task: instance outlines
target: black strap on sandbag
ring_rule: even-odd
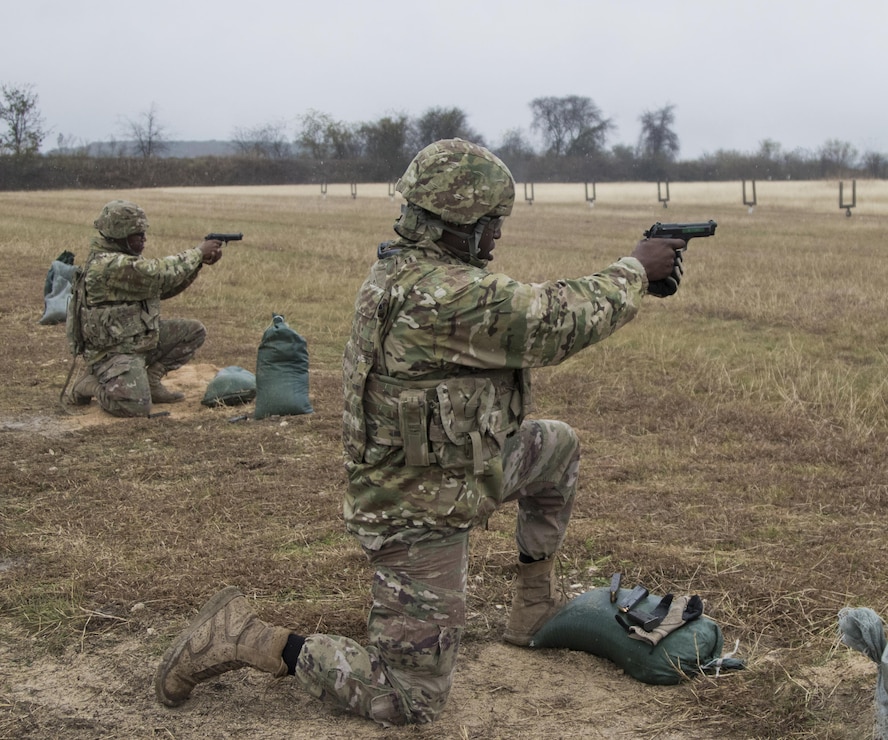
[[[723,635],[719,625],[709,617],[701,615],[664,637],[655,645],[629,638],[625,630],[615,618],[620,613],[618,605],[630,594],[630,589],[619,589],[615,602],[611,601],[609,587],[590,589],[571,600],[534,635],[530,643],[531,647],[550,648],[564,648],[582,651],[611,660],[633,678],[648,684],[663,685],[676,684],[692,676],[705,672],[707,666],[714,665],[722,657]],[[633,609],[650,614],[656,611],[662,600],[661,596],[650,595],[634,605]],[[730,665],[720,662],[721,668],[738,667],[739,660]],[[628,611],[621,615],[626,621]]]

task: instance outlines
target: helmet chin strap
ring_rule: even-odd
[[[485,229],[492,219],[488,215],[480,219],[475,224],[472,232],[468,233],[454,229],[442,220],[441,224],[444,231],[459,237],[465,245],[469,258],[473,260],[480,260],[480,242]]]
[[[99,233],[103,238],[116,244],[126,251],[125,252],[131,256],[139,257],[143,251],[135,251],[129,244],[128,237],[122,238],[114,238],[106,236],[100,232]]]

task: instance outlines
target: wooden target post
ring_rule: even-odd
[[[846,217],[851,217],[852,214],[851,209],[856,207],[856,179],[852,181],[852,195],[850,204],[844,201],[843,189],[844,181],[839,181],[839,208],[842,209],[842,208],[846,209]]]
[[[668,202],[670,198],[669,191],[669,181],[665,181],[665,196],[663,194],[661,186],[664,184],[660,181],[657,182],[658,188],[658,201],[662,203],[664,208],[668,208]]]
[[[393,181],[389,181],[388,186],[388,194],[391,200],[394,200],[396,191],[395,189],[396,183]]]
[[[323,180],[320,187],[320,191],[322,196],[322,198],[326,198],[327,190],[327,184],[326,180]]]
[[[755,180],[751,180],[751,197],[747,198],[747,193],[746,180],[743,180],[742,186],[743,192],[743,204],[749,208],[748,212],[751,213],[757,204],[756,191],[756,185]]]
[[[353,182],[352,182],[350,186],[351,190],[351,197],[356,200],[357,194],[357,183]]]
[[[528,190],[528,184],[526,181],[524,184],[524,198],[528,205],[532,205],[534,200],[534,183],[529,183],[530,187],[529,193]]]
[[[596,184],[594,181],[591,183],[592,187],[592,192],[590,197],[589,188],[589,184],[587,181],[585,184],[585,198],[590,207],[594,207],[594,205],[596,198]]]

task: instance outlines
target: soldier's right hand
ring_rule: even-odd
[[[631,256],[639,260],[645,269],[649,283],[665,279],[672,275],[676,261],[676,253],[685,248],[686,244],[683,240],[675,239],[654,238],[652,239],[644,239],[638,242]]]
[[[212,265],[219,261],[222,257],[222,242],[214,239],[215,240],[205,240],[199,247],[202,254],[202,263]]]

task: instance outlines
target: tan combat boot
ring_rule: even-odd
[[[152,403],[159,404],[168,404],[178,402],[184,400],[184,394],[180,392],[170,390],[161,384],[161,380],[166,373],[166,369],[161,363],[156,363],[147,368],[147,373]]]
[[[70,402],[76,405],[88,405],[93,397],[97,396],[100,386],[98,380],[92,373],[86,372],[75,383],[71,389],[69,395]]]
[[[226,672],[248,666],[270,673],[276,677],[286,675],[287,667],[281,656],[291,632],[287,629],[270,625],[260,620],[250,608],[248,601],[236,587],[227,587],[213,596],[165,654],[155,676],[155,689],[157,700],[168,706],[177,706],[187,700],[196,684]]]
[[[532,637],[568,600],[557,584],[554,575],[555,557],[547,560],[518,564],[518,572],[509,623],[503,638],[507,642],[521,646],[529,645]]]

